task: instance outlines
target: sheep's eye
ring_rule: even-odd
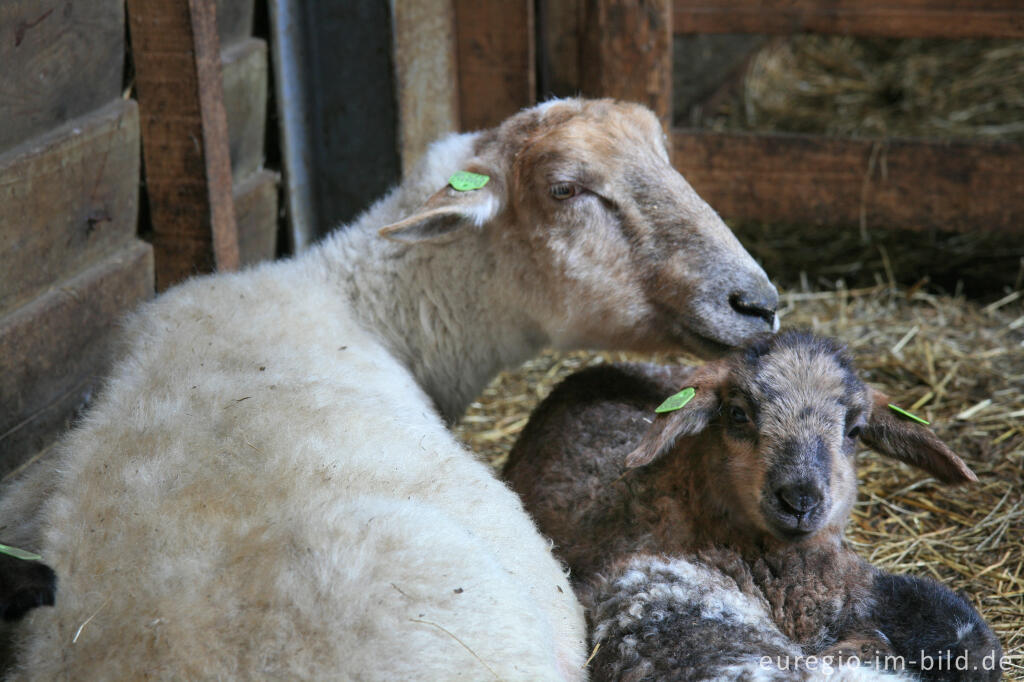
[[[862,427],[859,425],[855,425],[847,432],[847,437],[851,439],[857,439],[861,435],[862,431]]]
[[[738,424],[748,423],[750,421],[748,416],[744,410],[740,407],[732,404],[729,409],[729,415],[732,422]]]
[[[550,187],[550,193],[552,197],[558,200],[565,200],[574,197],[578,192],[578,187],[572,183],[558,183]]]

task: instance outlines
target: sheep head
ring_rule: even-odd
[[[684,408],[657,418],[625,461],[627,467],[641,467],[667,455],[685,458],[687,473],[697,471],[707,477],[706,494],[748,531],[789,542],[808,538],[827,527],[842,529],[856,498],[855,456],[859,440],[885,454],[927,471],[948,484],[977,480],[966,464],[926,427],[898,417],[888,409],[889,398],[860,381],[846,352],[833,341],[801,332],[787,332],[761,340],[727,359],[712,362],[695,372],[689,384],[697,389],[694,399]],[[694,467],[695,457],[703,463]]]
[[[380,231],[387,238],[419,245],[455,247],[470,234],[487,240],[486,255],[493,264],[493,285],[558,348],[686,349],[703,356],[716,356],[776,327],[777,292],[761,269],[718,216],[671,165],[664,134],[655,116],[643,106],[606,100],[556,100],[522,112],[477,137],[474,158],[462,169],[490,177],[486,185],[466,192],[443,186],[413,215]]]

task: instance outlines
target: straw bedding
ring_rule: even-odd
[[[783,326],[804,326],[847,342],[866,379],[889,392],[897,403],[930,420],[938,433],[968,462],[979,476],[980,484],[951,489],[902,464],[865,452],[860,455],[859,472],[861,492],[847,536],[855,549],[869,560],[891,571],[933,576],[956,589],[965,590],[997,633],[1014,667],[1007,677],[1024,680],[1024,300],[1018,297],[989,305],[918,291],[913,293],[884,284],[866,289],[817,292],[791,292],[784,295]],[[586,365],[627,359],[666,362],[695,362],[686,356],[641,356],[628,354],[547,352],[516,371],[501,374],[472,406],[456,430],[467,445],[499,469],[534,406],[562,378]]]
[[[780,315],[784,326],[802,326],[840,339],[849,346],[865,378],[892,395],[895,402],[932,421],[933,428],[976,470],[980,483],[959,488],[944,487],[917,471],[866,451],[859,456],[860,496],[847,536],[861,555],[889,570],[931,576],[969,595],[1001,639],[1010,666],[1006,679],[1024,680],[1024,294],[1024,240],[1018,235],[924,235],[887,229],[865,231],[747,223],[733,226],[741,240],[777,280],[783,293]],[[906,135],[1024,141],[1024,41],[895,41],[805,36],[770,43],[752,58],[741,89],[700,122],[711,127],[866,135]],[[549,352],[492,381],[456,429],[468,446],[498,469],[534,406],[563,378],[586,365],[621,360],[696,362],[690,357]]]

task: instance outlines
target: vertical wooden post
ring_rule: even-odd
[[[671,0],[585,0],[580,65],[581,87],[586,96],[603,96],[638,102],[649,107],[658,115],[667,131],[671,123],[672,83],[671,41],[672,37]]]
[[[234,213],[230,157],[220,69],[220,52],[214,0],[127,0],[127,4],[139,102],[146,187],[152,221],[157,290],[162,290],[197,272],[237,269],[239,262],[238,239]]]
[[[536,22],[538,26],[537,60],[538,64],[538,94],[541,99],[552,97],[570,97],[580,94],[580,46],[583,11],[583,0],[538,0]]]
[[[533,0],[455,0],[457,60],[461,126],[463,130],[475,130],[494,126],[519,109],[530,106],[536,101],[535,45]]]
[[[408,171],[423,154],[434,140],[458,129],[458,97],[454,7],[451,0],[392,0],[393,7],[395,86],[398,108],[398,129],[403,173]]]

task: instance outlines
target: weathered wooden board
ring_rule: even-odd
[[[254,8],[254,0],[216,0],[216,21],[221,44],[226,46],[251,36],[253,30]]]
[[[494,126],[523,107],[531,106],[536,100],[535,46],[533,0],[454,0],[455,11],[460,115],[460,125],[463,130],[476,130]]]
[[[122,0],[104,0],[40,2],[36,0],[3,0],[0,4],[0,147],[2,152],[70,119],[86,114],[119,96],[122,87],[124,48],[124,6]]]
[[[540,99],[572,96],[580,93],[580,42],[583,24],[583,12],[584,0],[538,0],[536,21],[539,42],[537,46],[538,78],[538,93]]]
[[[825,33],[871,36],[968,38],[983,37],[1024,38],[1024,5],[1018,0],[718,0],[712,1],[674,0],[674,33],[756,33],[789,34],[807,31]]]
[[[675,129],[672,136],[674,163],[701,195],[725,217],[833,225],[860,225],[927,230],[1024,232],[1024,171],[1019,160],[1024,157],[1024,145],[992,143],[944,143],[908,140],[873,141],[798,135],[721,134],[698,130]]]
[[[585,95],[609,97],[643,103],[658,115],[666,129],[671,124],[672,90],[672,29],[671,0],[585,0],[580,66],[582,91]]]
[[[230,157],[222,88],[220,51],[213,0],[190,0],[175,3],[161,0],[127,0],[140,113],[146,189],[152,225],[157,289],[162,290],[195,273],[238,268],[239,260],[233,201]]]
[[[264,170],[259,170],[235,185],[234,194],[235,208],[238,230],[241,265],[248,265],[265,260],[272,260],[276,255],[278,228],[278,194],[279,178],[278,174]]]
[[[0,314],[32,298],[51,284],[81,269],[134,238],[138,217],[139,149],[138,109],[134,101],[115,100],[100,110],[74,120],[0,156]]]
[[[267,47],[265,41],[253,38],[245,38],[227,47],[222,52],[222,75],[225,113],[227,124],[233,178],[243,178],[257,170],[263,164],[265,128],[267,113],[267,92],[268,70]]]
[[[153,263],[150,245],[135,240],[74,277],[61,282],[31,302],[0,318],[0,424],[0,475],[16,466],[24,457],[46,445],[67,422],[71,415],[88,401],[106,367],[106,351],[117,321],[125,312],[153,294]]]
[[[458,96],[455,54],[455,28],[454,9],[450,0],[394,0],[393,5],[395,72],[395,90],[398,101],[400,149],[403,172],[407,172],[423,154],[431,142],[448,133],[458,130]]]

